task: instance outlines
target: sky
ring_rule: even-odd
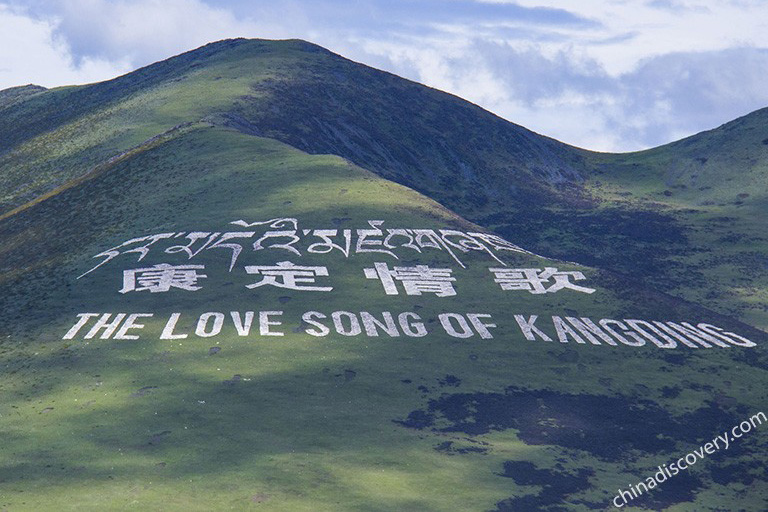
[[[33,83],[49,87],[105,80],[215,40],[234,37],[277,39],[299,38],[314,42],[346,57],[455,94],[529,129],[577,146],[600,151],[632,151],[660,145],[706,130],[768,105],[768,0],[332,0],[26,0],[0,0],[0,88]]]

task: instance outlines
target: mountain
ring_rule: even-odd
[[[30,85],[14,87],[0,91],[0,108],[5,108],[23,100],[35,94],[46,90],[45,88],[37,85],[29,84]]]
[[[12,510],[180,509],[189,510],[604,510],[623,502],[640,508],[686,510],[765,509],[765,435],[759,414],[765,402],[766,336],[761,266],[744,273],[744,254],[766,257],[760,222],[765,195],[761,111],[708,133],[646,152],[622,155],[596,154],[543,137],[452,96],[355,63],[303,41],[237,40],[217,42],[103,83],[84,86],[0,91],[0,138],[0,362],[2,366],[0,506]],[[751,430],[640,496],[626,498],[647,476],[746,421]],[[750,274],[755,290],[741,290]]]

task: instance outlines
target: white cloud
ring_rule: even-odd
[[[631,71],[614,75],[607,72],[598,60],[575,48],[563,48],[556,52],[542,51],[533,46],[518,50],[512,43],[467,39],[462,44],[435,40],[415,50],[410,43],[369,42],[365,47],[366,52],[389,56],[391,67],[406,70],[419,81],[455,93],[523,126],[575,145],[597,150],[633,150],[662,144],[718,125],[768,105],[768,51],[747,47],[704,52],[674,52],[641,60]]]
[[[75,65],[71,54],[66,44],[54,38],[55,22],[35,20],[0,4],[0,89],[30,83],[46,86],[52,86],[70,83],[85,83],[100,80],[123,73],[130,68],[125,60],[109,60],[90,58],[83,59],[79,66]]]
[[[768,19],[763,15],[764,0],[707,1],[703,0],[583,0],[565,10],[558,0],[419,0],[369,0],[358,2],[335,0],[287,0],[270,2],[193,0],[4,0],[18,7],[13,11],[0,2],[0,87],[31,82],[52,85],[107,79],[127,70],[227,37],[304,38],[356,60],[464,97],[516,123],[573,144],[599,150],[635,150],[710,128],[768,104],[768,66],[763,48],[768,48]]]
[[[90,56],[111,59],[128,59],[135,63],[144,64],[200,46],[210,41],[246,35],[265,31],[266,27],[258,27],[254,22],[237,20],[229,10],[211,7],[198,0],[140,0],[136,1],[78,0],[59,0],[55,11],[60,21],[56,28],[56,33],[66,40],[75,55]]]
[[[624,34],[634,34],[630,40],[618,40],[614,43],[604,44],[591,40],[587,34],[574,37],[565,44],[580,46],[601,64],[610,73],[616,75],[633,70],[643,59],[672,52],[690,52],[715,51],[733,47],[755,46],[768,47],[768,19],[765,15],[765,1],[741,2],[714,2],[707,0],[670,0],[660,1],[610,0],[581,0],[578,4],[578,12],[601,22],[601,28],[597,31],[601,37],[609,39]],[[519,4],[529,6],[537,5],[558,6],[563,3],[555,0],[515,0]]]
[[[612,124],[625,138],[643,146],[655,145],[708,128],[713,128],[723,123],[768,105],[768,51],[749,47],[706,52],[679,52],[647,59],[634,71],[620,77],[623,101],[621,111],[613,115]]]
[[[513,24],[468,24],[441,26],[441,36],[420,38],[409,42],[368,41],[364,48],[371,53],[391,57],[392,67],[408,72],[412,78],[457,94],[519,124],[570,143],[591,149],[627,151],[651,147],[713,127],[768,104],[768,71],[766,64],[768,41],[768,19],[764,15],[764,2],[738,0],[717,3],[698,0],[662,0],[642,2],[623,0],[584,0],[572,8],[594,25],[516,28]],[[528,7],[561,7],[563,2],[552,0],[485,0],[492,3],[514,3]]]

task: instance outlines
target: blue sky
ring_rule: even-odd
[[[212,41],[229,37],[300,38],[315,42],[345,56],[461,96],[509,120],[571,144],[596,150],[630,151],[662,144],[718,125],[768,105],[768,0],[589,0],[571,1],[533,0],[295,0],[291,1],[201,0],[0,0],[0,88],[30,83],[52,86],[103,80]]]

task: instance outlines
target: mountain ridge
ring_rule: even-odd
[[[755,267],[754,244],[728,245],[727,263],[712,254],[707,262],[697,255],[727,238],[764,243],[759,224],[749,221],[768,209],[767,198],[747,189],[767,179],[764,162],[768,162],[768,146],[746,143],[741,132],[768,141],[768,131],[759,111],[716,129],[643,152],[615,154],[589,152],[539,135],[454,96],[348,60],[318,46],[301,40],[273,41],[237,39],[213,43],[103,83],[46,92],[10,108],[0,120],[6,151],[0,150],[0,165],[16,170],[2,179],[11,196],[0,197],[0,206],[7,212],[79,176],[84,161],[91,168],[183,123],[204,121],[279,140],[309,153],[336,154],[389,179],[417,190],[460,214],[538,253],[612,270],[695,302],[712,301],[716,309],[768,329],[768,312],[760,306],[762,284],[768,285],[768,278],[747,270],[758,281],[733,293],[731,275],[745,272],[744,261]],[[715,264],[724,276],[705,290],[687,283],[682,275],[702,276]],[[41,159],[40,144],[53,149]],[[31,171],[37,175],[33,183],[25,178]],[[137,126],[136,115],[147,120]],[[48,125],[35,116],[47,116]]]
[[[225,42],[202,51],[203,63],[189,53],[105,85],[54,89],[0,110],[0,205],[17,213],[0,219],[0,421],[0,508],[27,510],[209,510],[338,511],[606,510],[622,500],[620,490],[745,423],[754,430],[631,503],[656,510],[763,510],[768,506],[764,468],[768,431],[754,420],[765,405],[768,335],[762,329],[760,292],[729,298],[745,280],[762,283],[760,187],[743,197],[738,179],[702,191],[663,180],[675,151],[617,157],[574,150],[499,119],[460,100],[297,43]],[[722,161],[741,163],[717,175],[740,172],[748,142]],[[701,147],[683,158],[696,163]]]

